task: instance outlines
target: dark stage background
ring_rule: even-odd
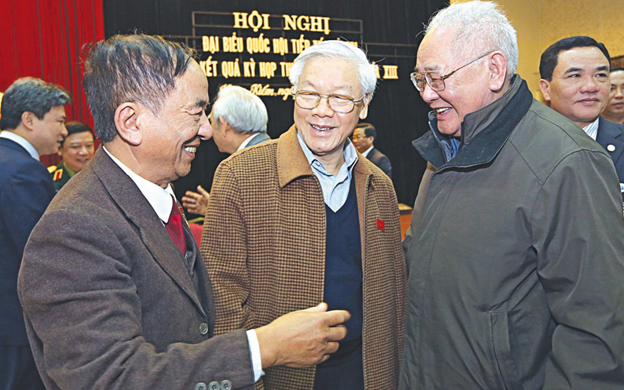
[[[411,141],[423,134],[427,129],[427,109],[409,80],[409,74],[413,69],[417,45],[420,41],[423,25],[435,11],[448,5],[448,0],[387,0],[383,1],[335,0],[300,1],[274,0],[257,1],[189,0],[104,0],[104,25],[106,37],[119,33],[129,33],[137,30],[145,33],[171,36],[199,49],[200,59],[225,60],[238,60],[242,70],[242,63],[252,57],[257,61],[293,61],[297,54],[275,55],[240,53],[202,53],[201,35],[220,36],[257,37],[262,32],[268,39],[282,35],[288,39],[305,34],[307,39],[331,39],[342,38],[359,42],[371,59],[381,65],[398,65],[398,79],[380,79],[366,121],[374,124],[379,132],[374,145],[390,157],[393,167],[393,179],[399,202],[412,206],[426,163],[411,146]],[[180,198],[187,189],[194,189],[199,183],[209,190],[217,164],[227,156],[218,152],[215,143],[211,140],[201,144],[189,175],[175,182],[176,192]],[[276,139],[292,125],[293,100],[274,96],[261,96],[269,112],[268,134]],[[274,31],[283,14],[329,17],[332,31],[329,35],[307,31]],[[290,86],[287,79],[280,76],[278,70],[275,78],[223,77],[209,77],[210,98],[214,97],[223,83],[239,85],[249,88],[254,83],[269,84],[274,88]],[[232,12],[270,14],[270,30],[234,29]],[[222,28],[198,27],[199,23],[222,24]],[[200,11],[196,16],[193,26],[193,11]],[[204,14],[221,12],[225,14]]]

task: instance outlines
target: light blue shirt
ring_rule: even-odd
[[[34,160],[39,160],[39,155],[37,151],[34,147],[29,141],[13,132],[6,130],[0,132],[0,138],[5,138],[13,141],[17,143],[25,149],[30,155]]]
[[[306,145],[298,131],[297,133],[298,140],[309,163],[315,176],[316,176],[320,183],[325,204],[333,211],[336,212],[344,205],[348,196],[352,177],[353,168],[358,160],[357,154],[355,148],[347,137],[347,142],[344,152],[345,163],[341,166],[337,175],[330,174],[324,166]]]

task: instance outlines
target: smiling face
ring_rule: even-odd
[[[550,102],[550,107],[574,122],[580,127],[584,127],[596,120],[604,109],[608,101],[610,87],[609,78],[609,62],[603,53],[596,47],[579,47],[558,53],[558,59],[551,81],[543,79],[539,83],[545,100]]]
[[[33,115],[32,128],[33,129],[30,141],[40,155],[44,155],[56,153],[60,147],[64,137],[68,134],[65,125],[66,116],[64,106],[53,106],[44,116],[42,120]]]
[[[603,115],[608,119],[620,123],[624,123],[624,70],[619,70],[610,73],[610,90],[609,101]]]
[[[307,146],[318,159],[329,169],[328,165],[341,164],[344,160],[343,148],[346,140],[353,131],[360,119],[364,119],[367,114],[366,98],[361,102],[357,104],[352,112],[345,114],[339,114],[333,111],[329,106],[326,98],[322,98],[318,106],[313,109],[304,109],[295,104],[294,111],[294,120],[296,127]],[[305,65],[298,81],[298,90],[314,91],[325,94],[336,94],[349,95],[356,100],[362,98],[362,89],[359,81],[357,65],[344,59],[334,58],[315,57],[308,60]]]
[[[94,139],[93,134],[87,131],[84,131],[68,135],[65,139],[58,153],[62,158],[65,164],[71,171],[78,172],[84,168],[86,164],[90,161],[94,154]]]
[[[140,160],[142,176],[164,188],[172,181],[187,175],[190,171],[191,163],[195,156],[196,149],[200,144],[201,139],[209,139],[212,135],[212,129],[209,124],[205,111],[208,100],[208,84],[206,76],[195,61],[191,60],[186,72],[176,80],[176,86],[167,96],[161,108],[159,115],[155,115],[150,111],[146,112],[142,130],[141,155]]]
[[[434,91],[429,85],[425,85],[424,91],[420,93],[421,97],[436,113],[438,130],[443,134],[456,137],[461,136],[461,125],[466,115],[482,108],[494,101],[495,97],[488,85],[487,61],[490,56],[486,56],[459,70],[444,80],[445,88],[441,91]],[[425,36],[418,50],[415,72],[438,71],[442,76],[473,60],[475,58],[460,58],[452,53],[452,43],[455,36],[456,30],[451,28],[441,31],[433,30]]]

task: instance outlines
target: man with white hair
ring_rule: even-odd
[[[450,5],[433,18],[420,45],[412,81],[426,103],[430,104],[430,131],[412,144],[429,163],[416,200],[411,227],[404,243],[409,273],[409,290],[405,347],[399,389],[612,389],[624,386],[623,356],[624,348],[624,228],[616,174],[608,154],[570,121],[535,100],[522,79],[515,72],[518,56],[515,30],[494,3],[475,1]]]
[[[264,104],[260,98],[248,90],[239,86],[227,86],[219,91],[210,114],[209,119],[213,132],[213,138],[220,152],[232,154],[239,150],[268,141],[270,138],[267,134],[268,113]],[[188,191],[182,199],[183,206],[191,213],[205,215],[209,193],[198,185],[198,192]]]
[[[404,326],[405,266],[400,243],[401,231],[396,197],[391,180],[369,160],[359,157],[349,138],[359,121],[365,117],[376,86],[375,69],[362,51],[351,44],[339,41],[326,41],[308,48],[297,57],[290,73],[294,99],[294,126],[278,139],[239,152],[221,163],[216,173],[204,226],[201,249],[213,282],[216,305],[215,333],[253,328],[295,308],[307,307],[309,302],[327,302],[329,307],[349,310],[352,318],[346,323],[347,335],[335,355],[315,368],[269,368],[263,378],[265,389],[391,389],[397,386]]]

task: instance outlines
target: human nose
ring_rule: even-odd
[[[420,94],[425,103],[429,104],[433,102],[439,98],[437,91],[433,90],[429,84],[428,83],[424,83],[424,88],[422,92],[420,92]]]
[[[67,137],[68,135],[68,131],[65,125],[65,123],[62,124],[62,129],[61,134],[63,137]]]
[[[624,99],[624,86],[621,86],[616,88],[616,91],[614,96],[615,98]]]
[[[588,92],[590,93],[597,92],[599,88],[597,80],[593,77],[588,77],[584,78],[583,83],[581,87],[581,92]]]
[[[209,140],[213,135],[213,129],[207,116],[204,110],[200,119],[199,124],[199,129],[198,134],[201,140],[204,141]]]

